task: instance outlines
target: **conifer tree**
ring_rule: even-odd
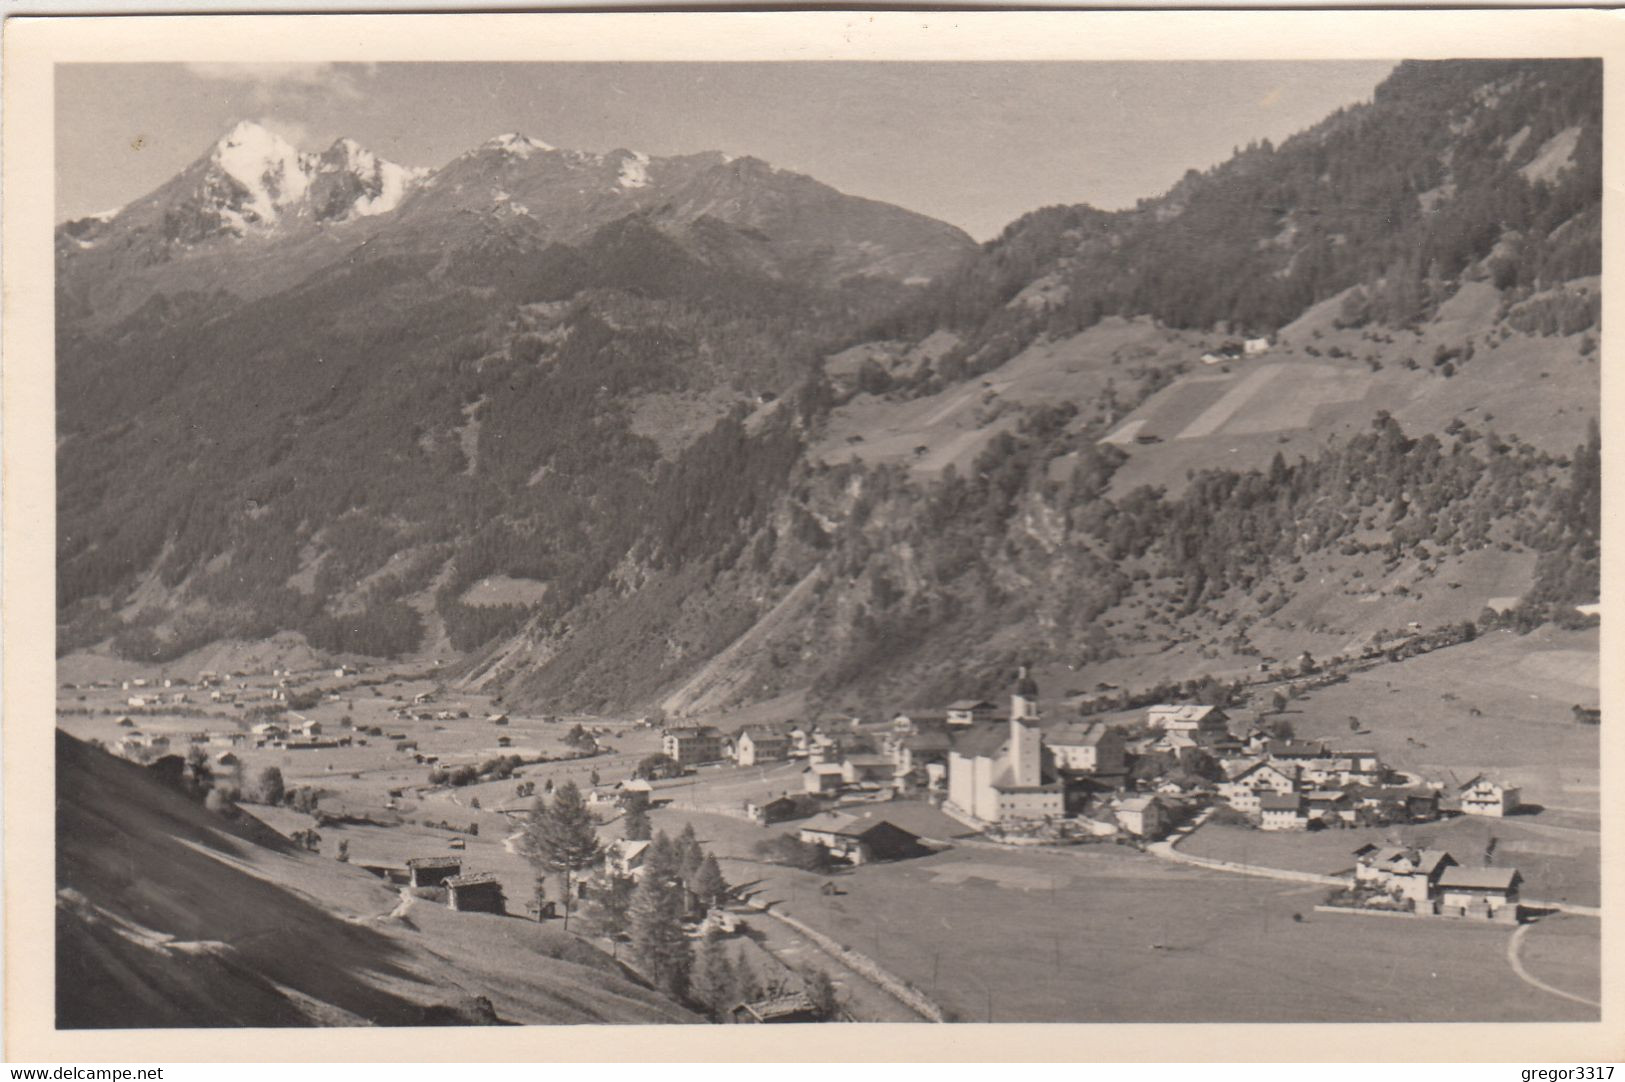
[[[696,963],[692,989],[693,997],[706,1006],[714,1020],[719,1019],[735,1003],[736,976],[733,965],[719,937],[712,934],[706,938]]]
[[[699,898],[702,904],[709,908],[719,905],[727,893],[729,887],[720,870],[719,865],[714,855],[706,853],[693,880],[692,890]]]
[[[573,896],[573,881],[576,874],[592,866],[601,857],[602,849],[597,837],[596,824],[582,797],[578,787],[573,781],[567,781],[558,788],[550,805],[539,798],[532,810],[522,843],[526,854],[538,871],[562,874],[564,881],[563,905],[564,927],[567,931]]]
[[[827,1021],[836,1017],[839,1010],[839,1001],[837,991],[829,975],[823,970],[809,965],[802,972],[803,991],[821,1020]]]
[[[633,954],[644,975],[659,988],[676,999],[687,994],[692,963],[692,949],[682,926],[685,907],[684,892],[674,846],[668,836],[661,832],[651,845],[646,858],[643,876],[633,894],[629,914]]]
[[[635,806],[626,813],[623,825],[623,837],[628,840],[635,841],[650,840],[652,829],[648,814],[647,809],[641,806]]]

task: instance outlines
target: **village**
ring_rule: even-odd
[[[1439,778],[1386,763],[1355,729],[1342,742],[1301,738],[1279,712],[1188,700],[1124,707],[1125,693],[1064,704],[1045,699],[1026,666],[1015,676],[1006,706],[971,698],[875,718],[846,715],[725,726],[702,721],[512,715],[498,699],[455,691],[437,672],[383,673],[340,664],[326,669],[135,676],[62,687],[59,726],[160,772],[206,774],[228,799],[298,843],[388,881],[406,896],[481,918],[559,920],[619,953],[626,928],[603,920],[604,899],[629,896],[665,837],[683,834],[694,853],[689,874],[709,855],[723,886],[684,890],[684,926],[695,943],[736,943],[728,965],[760,974],[746,999],[716,1005],[716,1021],[775,1022],[831,1017],[894,1021],[972,1015],[932,961],[930,979],[916,967],[923,947],[901,964],[876,924],[925,879],[951,913],[959,902],[1025,905],[1039,883],[1093,887],[1105,905],[1119,880],[1168,875],[1171,892],[1254,891],[1276,879],[1299,884],[1295,925],[1324,915],[1402,916],[1500,928],[1595,911],[1594,888],[1572,882],[1565,862],[1536,859],[1533,871],[1515,864],[1520,829],[1540,830],[1520,788],[1491,769]],[[577,792],[600,840],[592,865],[563,882],[542,883],[523,846],[533,807],[569,785]],[[1360,934],[1317,922],[1317,940],[1331,946],[1353,935],[1394,940],[1389,923]],[[829,982],[830,994],[808,995],[809,973]],[[1024,897],[982,899],[977,883]],[[1226,882],[1204,886],[1182,878],[1194,874]],[[882,896],[859,908],[870,887]]]

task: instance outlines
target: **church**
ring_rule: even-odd
[[[982,821],[1006,823],[1061,817],[1064,813],[1064,787],[1056,781],[1045,782],[1043,766],[1044,751],[1038,702],[1038,688],[1026,665],[1021,666],[1012,695],[1009,722],[982,723],[956,735],[948,763],[948,802],[960,811]]]

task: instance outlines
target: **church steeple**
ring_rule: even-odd
[[[1011,714],[1012,719],[1036,719],[1039,714],[1038,702],[1039,696],[1039,689],[1030,672],[1030,663],[1025,662],[1020,666],[1012,691]]]
[[[1013,784],[1020,786],[1035,786],[1041,784],[1041,737],[1038,725],[1039,714],[1037,686],[1030,673],[1029,664],[1022,663],[1012,690],[1010,727],[1009,760]]]

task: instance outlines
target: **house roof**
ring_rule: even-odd
[[[410,868],[430,868],[461,867],[462,858],[456,857],[433,856],[412,858],[406,860],[406,866]]]
[[[888,756],[877,754],[848,754],[843,761],[857,767],[888,767],[892,765],[892,761]]]
[[[983,700],[960,699],[948,704],[947,709],[952,710],[962,710],[993,709],[996,704]]]
[[[1296,811],[1302,809],[1303,801],[1301,796],[1297,794],[1286,795],[1273,793],[1265,793],[1260,796],[1260,806],[1263,811]]]
[[[793,992],[754,1002],[737,1004],[734,1010],[743,1009],[759,1019],[763,1020],[795,1014],[814,1012],[815,1008],[806,995],[800,992]]]
[[[1325,756],[1325,748],[1321,744],[1310,742],[1287,740],[1283,741],[1271,740],[1267,746],[1268,754],[1272,757],[1297,758],[1319,758]]]
[[[448,878],[444,881],[444,885],[451,888],[474,886],[486,884],[497,884],[498,880],[494,872],[479,872],[465,875],[460,875]]]
[[[753,742],[770,741],[786,741],[790,739],[787,732],[779,728],[763,725],[749,725],[740,729],[737,734],[737,738],[741,740],[748,736]]]
[[[913,751],[947,751],[953,747],[954,741],[949,733],[938,730],[932,730],[913,734],[904,741],[904,746]]]
[[[850,814],[837,812],[825,812],[808,819],[800,825],[800,829],[823,833],[846,835],[850,825],[858,821],[856,817]]]
[[[1215,706],[1203,704],[1158,704],[1149,708],[1149,712],[1154,712],[1168,716],[1171,720],[1186,721],[1201,721],[1218,710]]]
[[[1505,790],[1511,787],[1504,784],[1483,774],[1479,774],[1458,787],[1458,791],[1464,792],[1481,784],[1499,789]]]
[[[1250,771],[1255,767],[1263,764],[1262,760],[1254,758],[1232,758],[1221,760],[1220,764],[1227,780],[1234,780]]]
[[[1006,724],[981,724],[972,726],[954,736],[953,749],[955,753],[971,758],[980,757],[996,757],[1009,741],[1009,730]]]
[[[1520,872],[1512,868],[1467,868],[1457,865],[1446,870],[1439,881],[1442,888],[1454,888],[1500,890],[1510,890],[1521,878]]]
[[[632,840],[623,838],[614,843],[614,848],[622,860],[631,860],[645,851],[652,843],[648,840]]]
[[[1096,746],[1108,733],[1108,727],[1103,723],[1065,722],[1043,731],[1044,742],[1055,747],[1073,747]]]
[[[884,829],[891,833],[906,835],[910,838],[918,838],[916,834],[901,827],[882,815],[870,814],[849,823],[835,832],[843,836],[863,838],[878,830]]]
[[[1161,801],[1153,796],[1137,796],[1125,798],[1121,801],[1119,806],[1121,810],[1133,812],[1146,811],[1151,805],[1160,805]]]
[[[806,772],[817,774],[839,774],[843,771],[841,765],[837,763],[816,763],[810,765]]]

